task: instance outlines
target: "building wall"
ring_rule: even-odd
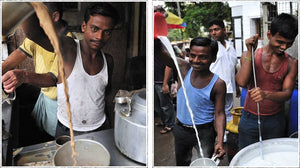
[[[261,10],[261,6],[259,1],[249,1],[245,2],[237,1],[231,1],[229,2],[228,2],[231,9],[232,17],[237,17],[241,16],[242,18],[242,37],[243,35],[242,42],[243,47],[242,51],[245,51],[246,49],[245,40],[250,37],[256,34],[255,23],[253,19],[258,18],[262,17],[261,16],[262,11]],[[236,44],[237,55],[239,56],[241,55],[241,51],[239,51],[241,46],[237,45]],[[261,45],[261,41],[259,41],[259,46]],[[236,31],[240,31],[238,30],[233,30]]]
[[[243,51],[246,51],[245,40],[248,38],[256,34],[255,24],[254,19],[259,18],[261,19],[261,24],[265,22],[262,18],[266,15],[265,13],[264,15],[262,2],[258,1],[232,1],[228,2],[229,6],[231,6],[232,17],[242,16],[242,23],[243,45]],[[268,40],[266,36],[266,32],[268,31],[267,24],[263,25],[261,25],[262,35],[261,39],[258,42],[258,47],[262,47],[262,46],[267,44]],[[297,37],[292,47],[287,50],[287,54],[288,53],[294,57],[298,58],[298,37]],[[279,2],[277,7],[281,10],[277,12],[280,14],[281,12],[289,13],[289,9],[288,8],[284,8],[285,6],[289,6],[289,2],[283,3],[285,2]],[[293,12],[294,14],[296,9],[294,9],[297,5],[296,6],[294,2],[293,5]],[[239,49],[238,47],[237,50]]]

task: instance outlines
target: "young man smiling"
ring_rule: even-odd
[[[284,102],[290,99],[293,91],[298,70],[298,61],[283,51],[291,47],[298,33],[298,22],[296,18],[288,14],[282,13],[271,22],[271,28],[267,33],[269,43],[261,48],[257,49],[255,53],[255,65],[257,88],[254,88],[252,65],[252,51],[257,47],[258,35],[251,37],[246,40],[247,52],[241,59],[241,68],[236,75],[236,81],[241,87],[248,86],[248,91],[238,129],[239,133],[239,150],[253,143],[258,142],[259,136],[257,122],[258,114],[257,103],[259,103],[261,119],[261,132],[263,140],[267,139],[283,137],[285,128],[284,108]]]
[[[218,50],[218,46],[217,42],[208,38],[199,37],[192,40],[190,46],[190,52],[189,63],[183,60],[181,61],[180,70],[184,79],[184,85],[186,89],[188,100],[194,116],[194,119],[204,156],[210,158],[213,154],[217,154],[220,158],[225,152],[223,145],[223,139],[225,127],[225,117],[224,108],[226,89],[225,82],[209,70],[211,63],[215,61]],[[181,86],[177,93],[177,122],[174,128],[176,162],[177,166],[188,166],[191,162],[193,146],[194,147],[199,150],[195,132],[193,128],[193,125],[190,114],[186,105],[186,100]],[[217,136],[217,142],[215,143],[216,134]]]

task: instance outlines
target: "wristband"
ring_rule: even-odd
[[[245,56],[245,59],[251,61],[252,61],[252,58],[247,58],[249,57]]]
[[[52,72],[48,72],[48,74],[50,74],[53,78],[55,82],[56,85],[58,81],[58,79]]]

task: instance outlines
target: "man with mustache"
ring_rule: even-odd
[[[182,59],[178,58],[180,66],[180,70],[184,81],[184,85],[190,106],[194,117],[193,117],[200,141],[204,156],[203,157],[209,158],[216,154],[220,157],[226,153],[223,147],[223,139],[225,128],[225,116],[224,107],[226,91],[226,87],[225,82],[209,70],[211,63],[215,61],[218,50],[218,46],[217,42],[205,37],[199,37],[192,40],[190,44],[190,50],[189,63]],[[174,127],[174,131],[176,162],[177,166],[186,166],[190,165],[192,156],[192,150],[194,146],[198,150],[198,144],[190,113],[187,107],[185,98],[182,87],[180,87],[177,93],[177,121]],[[217,135],[217,143],[215,141]]]
[[[211,64],[210,69],[213,73],[218,74],[221,79],[225,81],[227,90],[225,98],[225,105],[226,123],[227,123],[232,120],[232,115],[230,111],[233,107],[233,92],[236,91],[238,98],[240,95],[240,91],[239,87],[236,87],[235,77],[236,69],[235,67],[237,63],[237,58],[235,50],[232,45],[229,41],[225,40],[226,36],[226,32],[224,22],[221,20],[215,19],[211,21],[210,21],[208,26],[209,28],[209,33],[210,37],[218,42],[218,47],[219,49],[217,54],[217,58],[215,62]],[[224,142],[226,142],[226,133],[224,137]]]
[[[69,100],[71,105],[70,110],[72,115],[72,119],[74,135],[77,135],[89,132],[102,130],[110,127],[109,121],[105,112],[105,98],[111,88],[111,79],[113,67],[113,60],[111,56],[102,52],[102,49],[111,37],[113,30],[118,23],[119,17],[117,10],[114,7],[107,3],[97,3],[88,7],[87,7],[81,29],[84,34],[84,38],[81,40],[74,40],[70,38],[61,38],[64,63],[64,69],[66,80],[67,78],[70,99]],[[58,121],[56,133],[56,137],[62,135],[69,135],[69,123],[63,83],[59,77],[57,88],[58,104],[58,111],[57,115]]]
[[[256,50],[255,55],[255,71],[257,84],[257,88],[254,87],[252,67],[252,50],[256,49],[258,41],[258,35],[246,39],[247,52],[243,56],[241,59],[241,68],[236,75],[236,80],[239,85],[243,87],[248,86],[248,91],[246,97],[244,108],[238,127],[239,135],[239,148],[240,150],[248,145],[259,141],[258,118],[257,102],[259,104],[262,140],[283,137],[285,132],[284,102],[290,99],[293,91],[298,70],[298,63],[297,59],[293,58],[284,51],[290,47],[291,47],[298,33],[298,22],[296,18],[288,14],[282,13],[272,21],[270,30],[266,33],[269,40],[268,44]]]

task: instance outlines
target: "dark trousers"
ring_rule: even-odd
[[[175,145],[176,165],[179,166],[189,166],[191,162],[192,154],[192,150],[194,146],[199,152],[198,144],[196,136],[196,134],[193,128],[189,128],[176,124],[175,124],[173,133],[174,135]],[[197,126],[198,135],[200,140],[201,146],[203,153],[204,157],[206,157],[211,158],[214,152],[214,147],[215,143],[216,133],[213,123],[209,123],[211,124],[206,124]]]
[[[173,128],[175,121],[175,115],[172,98],[170,93],[166,94],[163,94],[162,89],[162,84],[155,84],[154,87],[154,104],[155,108],[154,110],[160,115],[161,119],[161,120],[166,127]]]
[[[242,116],[241,116],[238,128],[239,134],[239,150],[240,150],[249,145],[259,141],[258,117],[258,116],[243,110],[242,111]],[[260,116],[261,124],[261,131],[262,139],[264,140],[274,138],[279,138],[284,136],[285,126],[285,122],[284,113],[282,112],[271,116]]]
[[[108,129],[110,128],[110,124],[108,119],[106,119],[104,123],[98,128],[94,130],[90,131],[74,131],[73,129],[74,136],[78,135],[87,134],[85,133],[95,132],[103,130]],[[58,121],[57,125],[56,132],[55,136],[56,138],[63,135],[70,135],[70,131],[68,127],[64,126],[61,122]]]

